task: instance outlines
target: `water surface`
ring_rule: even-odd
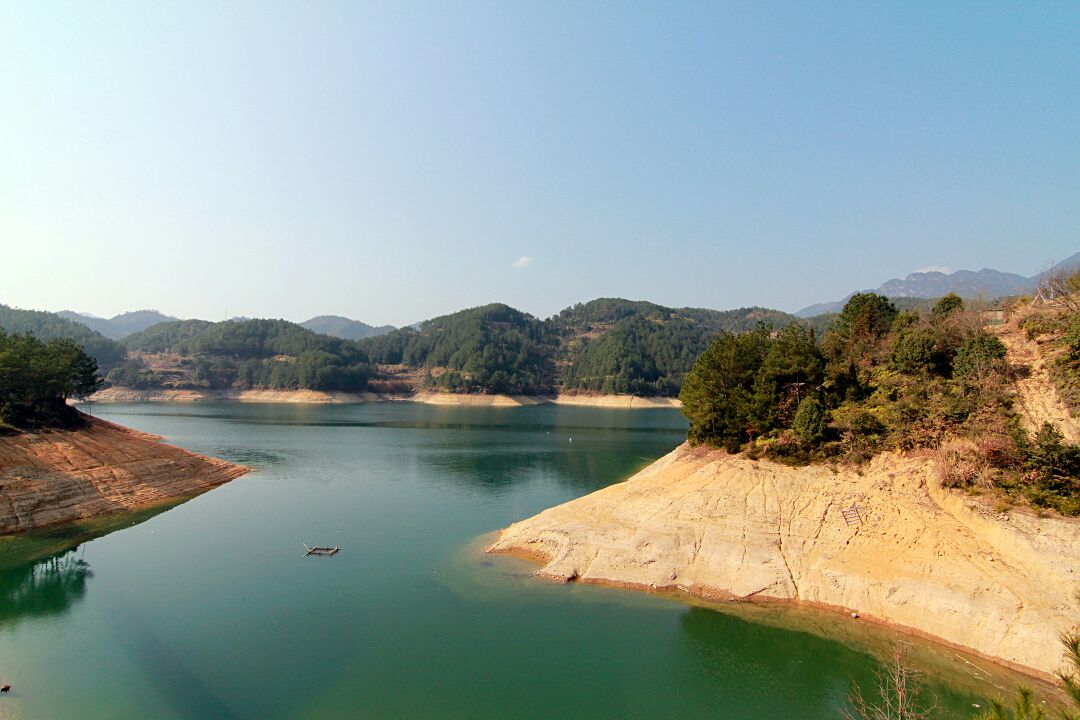
[[[481,557],[475,551],[478,536],[624,478],[682,442],[686,424],[676,410],[629,411],[571,407],[465,408],[402,404],[340,405],[159,405],[96,406],[94,413],[190,449],[251,465],[256,472],[171,509],[0,544],[0,678],[16,688],[0,701],[0,718],[785,718],[834,718],[852,681],[871,683],[874,645],[802,630],[772,610],[769,623],[651,595],[592,586],[562,586],[529,577],[530,567],[511,559]],[[928,682],[950,717],[966,717],[979,692],[954,678],[931,676]],[[342,546],[333,558],[304,557],[302,543]],[[64,543],[78,549],[55,555]]]

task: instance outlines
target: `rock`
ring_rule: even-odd
[[[0,535],[17,533],[50,525],[98,516],[138,510],[199,494],[249,472],[249,468],[213,458],[203,456],[160,442],[160,438],[97,419],[89,419],[88,426],[77,430],[28,432],[0,438]]]
[[[628,480],[546,511],[503,530],[490,550],[543,559],[542,576],[643,588],[675,588],[709,597],[737,599],[750,596],[811,602],[903,626],[1042,675],[1057,671],[1062,655],[1057,636],[1076,622],[1063,601],[1071,599],[1080,562],[1080,521],[1015,511],[1007,524],[983,508],[971,509],[971,497],[941,488],[932,456],[880,455],[863,468],[789,467],[684,445]],[[856,499],[863,524],[849,525],[840,512]]]

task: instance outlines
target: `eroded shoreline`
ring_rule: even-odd
[[[223,460],[201,455],[161,442],[161,438],[95,418],[87,418],[86,427],[70,430],[45,430],[0,437],[0,535],[9,535],[79,520],[150,509],[180,502],[246,474],[250,468]]]
[[[507,552],[542,563],[538,575],[563,582],[576,581],[655,591],[678,591],[715,601],[750,600],[793,602],[848,613],[941,642],[1044,679],[1057,671],[1062,654],[1056,638],[1080,619],[1074,592],[1080,577],[1080,522],[1016,512],[1004,519],[977,500],[938,488],[932,467],[925,457],[883,455],[864,469],[790,468],[683,445],[630,479],[556,507],[503,529],[488,552]],[[863,521],[849,526],[840,509],[858,505]]]
[[[677,398],[622,395],[602,395],[568,394],[545,396],[488,394],[469,394],[425,391],[404,395],[381,395],[373,393],[348,393],[332,391],[298,390],[287,391],[275,390],[221,391],[181,389],[141,390],[132,388],[112,387],[98,392],[89,398],[93,403],[130,403],[153,402],[189,403],[206,402],[229,402],[309,404],[354,404],[376,402],[416,402],[435,405],[498,407],[516,407],[548,404],[587,407],[631,409],[678,408],[682,405]]]

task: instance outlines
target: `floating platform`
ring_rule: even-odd
[[[310,555],[315,555],[332,556],[340,551],[340,547],[324,547],[318,546],[314,547],[310,547],[304,544],[305,551],[305,556]]]

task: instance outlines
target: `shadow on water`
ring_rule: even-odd
[[[0,571],[0,626],[5,626],[26,618],[37,618],[63,614],[85,595],[88,581],[93,575],[88,563],[81,557],[76,548],[52,556]]]
[[[570,443],[555,443],[545,446],[535,444],[473,443],[468,447],[459,448],[451,445],[431,447],[415,456],[431,468],[433,478],[451,482],[456,485],[491,491],[508,490],[522,483],[535,482],[537,478],[547,478],[577,494],[585,494],[629,477],[646,465],[677,446],[683,438],[673,435],[666,444],[656,442],[655,432],[648,444],[641,447],[633,454],[600,448],[591,448],[587,451],[576,451]]]
[[[20,620],[62,614],[85,596],[88,580],[94,575],[77,550],[84,543],[145,521],[179,504],[175,502],[134,513],[121,514],[60,525],[17,535],[0,537],[0,595],[3,599],[0,609],[0,625],[6,625]]]

